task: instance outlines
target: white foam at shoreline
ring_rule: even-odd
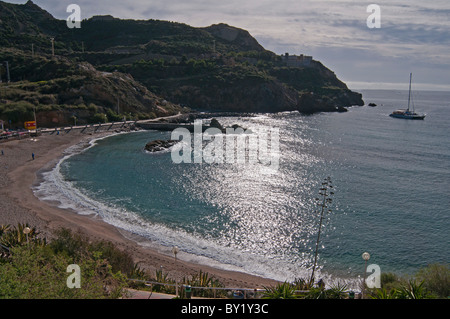
[[[226,270],[242,272],[282,281],[291,281],[297,278],[308,278],[310,271],[306,269],[297,268],[283,260],[277,259],[272,259],[247,252],[237,250],[231,247],[224,247],[209,240],[197,237],[184,231],[171,229],[165,226],[150,223],[135,213],[97,201],[84,193],[74,185],[74,183],[65,179],[61,172],[61,166],[66,160],[95,146],[99,140],[106,138],[109,136],[92,140],[88,143],[74,145],[66,150],[65,155],[52,170],[42,173],[42,182],[32,188],[35,194],[39,199],[55,203],[61,208],[72,210],[79,214],[97,216],[108,223],[131,234],[136,234],[145,240],[138,242],[142,245],[150,247],[170,256],[172,246],[177,246],[180,251],[178,257],[183,260]],[[321,274],[320,270],[315,272],[328,283],[342,281],[326,274]]]

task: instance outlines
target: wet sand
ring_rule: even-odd
[[[275,285],[276,281],[269,279],[238,272],[224,270],[181,260],[178,258],[176,262],[173,256],[163,254],[153,249],[143,246],[124,236],[124,232],[104,222],[98,218],[78,214],[72,211],[59,208],[49,203],[40,200],[33,194],[32,185],[37,182],[39,171],[52,169],[64,155],[64,151],[71,146],[81,143],[88,143],[90,140],[111,134],[106,132],[100,132],[92,134],[81,133],[73,130],[69,133],[62,132],[58,135],[44,134],[35,138],[30,138],[0,142],[0,153],[2,149],[5,155],[0,155],[0,225],[7,224],[14,226],[20,223],[27,223],[31,226],[36,227],[42,236],[51,240],[54,230],[66,228],[83,233],[93,240],[104,240],[112,242],[119,248],[125,250],[130,253],[141,268],[153,271],[161,268],[171,276],[182,277],[197,273],[201,270],[214,276],[222,282],[226,287],[235,288],[260,288]],[[35,154],[34,161],[31,153]]]

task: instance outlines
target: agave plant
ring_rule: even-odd
[[[184,282],[185,284],[190,286],[197,287],[214,288],[221,287],[225,287],[219,280],[212,276],[208,273],[200,270],[198,274],[193,275],[190,279],[185,277]],[[213,296],[217,296],[217,290],[215,293],[207,289],[195,290],[197,296],[208,297]],[[223,292],[218,294],[223,296]]]
[[[414,280],[410,280],[407,285],[401,287],[398,291],[398,298],[401,299],[425,299],[429,296],[423,287],[424,281],[420,282],[419,284],[415,281]]]
[[[0,237],[2,237],[2,235],[8,231],[10,227],[9,223],[8,225],[0,225]]]
[[[9,249],[9,248],[2,244],[2,237],[8,230],[10,226],[11,225],[0,225],[0,259],[6,257],[8,257],[10,252]]]
[[[376,290],[374,295],[371,296],[372,299],[397,299],[398,297],[398,293],[397,289],[390,289],[389,291],[384,288],[382,288]]]
[[[134,279],[142,279],[140,280],[146,279],[147,275],[147,272],[143,269],[137,264],[134,264],[133,268],[129,276],[130,277]]]
[[[295,299],[296,297],[295,290],[295,286],[287,282],[283,282],[285,283],[278,284],[274,287],[263,287],[265,288],[265,292],[263,294],[262,298],[265,299]]]
[[[310,286],[308,282],[305,279],[301,278],[295,278],[292,284],[294,285],[296,290],[309,290]]]
[[[161,283],[167,283],[169,282],[168,273],[164,273],[162,269],[158,270],[156,270],[156,276],[155,281]]]
[[[338,282],[335,286],[334,284],[330,289],[326,290],[326,298],[329,299],[345,299],[347,296],[346,289],[347,291],[347,286],[346,284],[342,284]]]
[[[10,248],[15,246],[32,242],[37,245],[44,246],[46,245],[46,240],[38,237],[39,233],[35,227],[31,227],[27,224],[23,224],[19,223],[16,227],[10,228],[9,225],[1,227],[0,234],[1,234],[0,239],[0,244]]]
[[[326,299],[327,297],[326,291],[324,289],[317,287],[311,287],[304,297],[306,299]]]
[[[209,276],[209,274],[200,270],[199,273],[193,276],[191,282],[193,286],[206,287],[210,287],[213,280],[212,277]]]

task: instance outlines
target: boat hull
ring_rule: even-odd
[[[423,120],[425,117],[425,115],[417,115],[399,114],[390,114],[391,117],[404,119],[419,120]]]

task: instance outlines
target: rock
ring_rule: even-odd
[[[217,119],[213,118],[210,123],[210,127],[219,128],[217,129],[223,130],[223,126],[221,125]]]
[[[240,133],[244,133],[248,134],[253,132],[249,129],[247,129],[237,124],[234,124],[230,127],[235,131],[233,132]]]
[[[377,106],[375,103],[370,103],[367,105],[373,107]]]
[[[166,150],[174,145],[178,142],[180,141],[176,140],[153,140],[155,141],[148,142],[145,146],[145,150],[149,152],[158,152]]]
[[[244,131],[245,133],[246,129],[237,124],[234,124],[230,127],[223,127],[219,122],[217,119],[213,118],[211,121],[210,126],[211,127],[217,128],[221,130],[223,134],[227,133],[227,128],[231,128],[235,131],[239,132],[241,131],[237,129],[242,129],[243,133]]]

